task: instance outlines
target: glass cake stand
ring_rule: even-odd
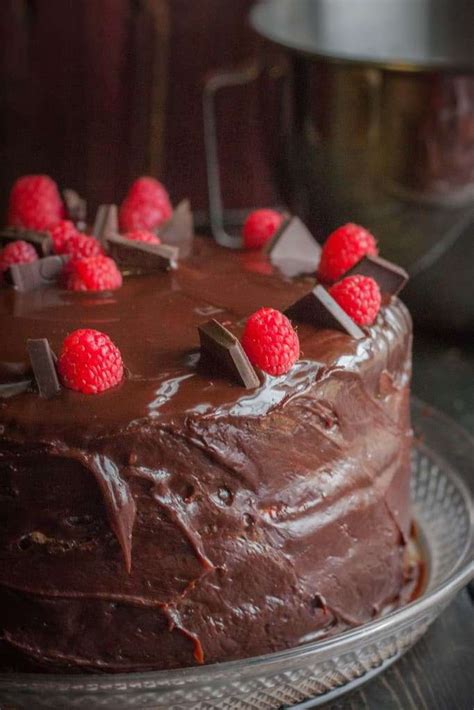
[[[427,579],[424,591],[415,601],[368,624],[328,640],[305,644],[292,649],[244,660],[178,670],[116,675],[62,675],[0,674],[0,706],[2,710],[21,709],[34,710],[42,708],[67,710],[75,708],[117,710],[124,708],[224,710],[270,710],[285,707],[310,708],[322,704],[368,680],[392,663],[417,641],[460,589],[473,577],[472,512],[471,486],[473,481],[474,442],[465,432],[443,415],[417,400],[412,400],[413,422],[416,436],[412,462],[412,493],[415,517],[427,566]]]

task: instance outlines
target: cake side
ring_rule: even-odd
[[[93,398],[67,391],[49,402],[27,392],[2,402],[0,516],[7,521],[0,534],[0,664],[2,668],[50,671],[124,671],[173,667],[224,660],[276,650],[363,623],[399,598],[404,582],[404,550],[410,526],[409,494],[411,323],[406,309],[396,297],[386,302],[364,339],[356,342],[343,333],[299,325],[302,359],[284,377],[265,377],[261,387],[250,393],[200,370],[196,348],[196,325],[212,315],[238,332],[242,318],[263,304],[283,309],[308,290],[308,278],[290,282],[271,270],[261,258],[227,252],[203,241],[196,254],[175,273],[128,279],[114,296],[68,295],[53,288],[25,297],[6,289],[0,296],[0,322],[13,333],[2,350],[3,367],[22,369],[25,337],[47,335],[54,347],[74,326],[102,324],[119,345],[128,368],[127,378],[118,388]]]

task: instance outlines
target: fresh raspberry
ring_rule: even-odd
[[[127,196],[130,196],[134,198],[139,197],[145,197],[151,200],[155,199],[157,195],[168,194],[163,184],[154,178],[149,176],[142,176],[134,181],[130,187]]]
[[[119,289],[122,285],[122,276],[114,260],[104,255],[99,255],[76,260],[75,258],[65,266],[62,279],[66,289],[73,291],[109,291]]]
[[[242,232],[243,244],[246,249],[254,249],[263,247],[265,243],[270,240],[281,225],[284,218],[282,214],[270,209],[260,209],[254,211],[248,215],[243,225]]]
[[[127,239],[136,241],[140,241],[144,243],[152,244],[156,245],[161,243],[161,240],[152,232],[145,230],[134,230],[132,231],[126,232],[123,236]]]
[[[79,234],[79,233],[72,221],[66,220],[61,220],[54,226],[48,230],[53,243],[53,251],[57,254],[65,253],[65,243],[73,236]]]
[[[94,256],[103,255],[104,251],[98,240],[93,237],[78,232],[78,233],[72,235],[67,239],[65,241],[58,253],[71,255],[75,259],[80,259]]]
[[[28,175],[20,178],[15,182],[10,193],[9,203],[8,220],[9,225],[39,230],[47,229],[61,220],[64,215],[64,207],[56,184],[48,175]]]
[[[379,287],[377,283],[373,278],[360,275],[355,275],[344,278],[328,289],[330,294],[347,314],[351,317],[354,322],[362,326],[371,325],[374,321],[380,309],[381,303],[381,295]]]
[[[261,308],[248,318],[242,335],[241,342],[244,349],[252,364],[271,375],[280,375],[288,372],[298,359],[300,350],[298,335],[285,315],[277,310],[270,308]]]
[[[111,340],[108,335],[93,329],[80,329],[72,332],[64,339],[58,361],[58,371],[64,385],[69,388],[87,394],[97,394],[117,385],[123,378],[123,364],[120,352]]]
[[[0,273],[4,272],[13,264],[29,263],[37,260],[38,258],[36,251],[32,245],[22,240],[17,240],[7,244],[0,252]]]
[[[121,231],[145,230],[150,231],[160,226],[171,217],[172,208],[167,191],[160,182],[150,177],[141,177],[132,184],[126,197],[120,207],[119,214],[119,219]]]
[[[340,227],[330,234],[323,246],[318,272],[319,277],[325,282],[334,282],[366,255],[378,255],[376,239],[367,229],[355,224],[349,223]]]

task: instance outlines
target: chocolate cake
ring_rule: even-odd
[[[247,389],[200,356],[198,327],[213,318],[238,336],[248,315],[263,305],[284,310],[307,295],[316,284],[313,276],[286,277],[264,254],[229,251],[204,238],[195,239],[193,254],[171,269],[125,276],[123,286],[114,293],[71,293],[52,285],[25,292],[7,286],[0,291],[0,368],[2,397],[0,404],[0,669],[45,672],[122,672],[190,666],[262,654],[331,635],[366,622],[400,599],[408,571],[405,554],[410,531],[409,485],[411,433],[409,411],[412,329],[409,314],[397,296],[385,296],[375,323],[355,338],[340,329],[303,321],[297,324],[302,356],[289,373],[275,378],[258,372],[258,386]],[[127,374],[120,385],[94,397],[63,388],[52,398],[41,397],[31,385],[26,340],[46,338],[56,353],[66,334],[81,326],[106,331],[121,351]]]

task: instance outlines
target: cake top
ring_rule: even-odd
[[[235,458],[254,445],[259,432],[272,432],[290,439],[299,423],[287,415],[295,404],[303,421],[315,419],[324,440],[342,456],[360,435],[360,409],[369,406],[379,414],[379,399],[402,390],[409,382],[411,327],[408,312],[395,295],[405,277],[377,258],[374,237],[360,226],[347,225],[331,234],[322,251],[296,217],[271,220],[266,213],[244,225],[245,238],[265,244],[265,248],[229,251],[208,238],[196,238],[191,250],[188,228],[181,232],[179,223],[187,208],[177,209],[157,234],[146,229],[163,211],[162,199],[147,204],[149,182],[126,201],[126,220],[142,215],[142,200],[146,201],[145,224],[134,224],[128,232],[116,224],[116,209],[104,206],[99,212],[92,238],[76,231],[74,225],[61,219],[43,234],[41,223],[23,224],[23,231],[0,231],[0,238],[8,244],[0,254],[6,277],[0,293],[0,329],[6,334],[0,350],[0,384],[27,381],[23,391],[0,398],[3,444],[15,453],[24,448],[35,459],[46,453],[71,459],[92,471],[104,499],[110,524],[121,547],[127,572],[131,569],[132,533],[137,507],[127,480],[127,468],[139,464],[140,474],[161,477],[161,461],[155,453],[166,438],[188,442],[206,457],[212,455],[229,467],[228,437],[235,437]],[[103,362],[111,353],[116,366],[103,392],[89,394],[78,391],[73,360],[64,368],[65,354],[73,344],[80,357],[89,355],[83,329],[101,345],[88,372],[103,374]],[[241,383],[212,356],[213,341],[222,348],[229,342],[236,351],[235,368],[244,362],[254,376]],[[392,438],[397,426],[381,408],[386,437]],[[19,199],[10,215],[30,218],[30,212]],[[338,411],[347,407],[352,411],[340,426]],[[277,355],[269,365],[264,347]],[[354,395],[346,397],[346,386]]]
[[[73,442],[79,430],[81,439],[107,436],[147,422],[168,421],[174,418],[227,414],[233,416],[260,416],[306,388],[335,368],[355,368],[386,347],[386,342],[398,338],[402,329],[409,338],[408,315],[399,300],[382,293],[382,306],[372,325],[360,327],[347,317],[353,328],[344,333],[344,325],[316,315],[320,322],[311,322],[311,308],[322,303],[310,304],[310,317],[298,318],[299,303],[307,307],[308,294],[317,301],[315,266],[307,263],[319,249],[298,220],[281,220],[273,226],[273,239],[265,250],[233,251],[218,246],[209,238],[195,238],[192,253],[179,261],[177,269],[171,248],[129,241],[136,263],[120,280],[121,287],[111,290],[75,292],[55,283],[25,291],[5,286],[0,293],[0,327],[9,335],[1,345],[0,382],[14,382],[30,375],[26,344],[29,339],[47,338],[53,351],[58,353],[67,334],[79,328],[92,328],[106,333],[120,350],[126,374],[119,385],[92,397],[63,387],[54,399],[41,398],[32,390],[2,399],[2,421],[10,422],[9,433],[26,431],[38,440],[60,438]],[[258,370],[259,386],[247,390],[201,358],[198,327],[213,318],[240,339],[248,316],[263,306],[284,311],[293,305],[301,354],[291,371],[275,377]],[[334,272],[339,266],[336,234],[335,248],[327,250],[324,269]],[[103,236],[111,211],[102,209],[99,220]],[[145,269],[155,257],[166,262]],[[115,238],[117,246],[128,248],[124,239]],[[184,215],[182,207],[175,212],[180,220]],[[169,242],[179,243],[174,233]],[[375,253],[368,246],[364,254]]]

